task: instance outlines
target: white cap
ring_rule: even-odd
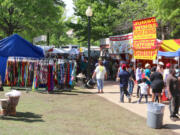
[[[159,62],[158,64],[164,66],[164,63],[163,62]]]
[[[145,66],[145,68],[149,67],[150,65],[148,62]]]

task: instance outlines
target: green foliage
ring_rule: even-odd
[[[60,37],[62,36],[66,36],[66,31],[67,27],[65,25],[65,18],[63,17],[64,11],[64,6],[65,6],[62,0],[0,0],[0,28],[2,35],[7,36],[8,36],[14,33],[17,33],[21,35],[27,39],[31,41],[34,37],[45,34],[50,33],[50,43],[58,45],[62,42],[58,40],[64,37]]]
[[[110,36],[112,35],[121,34],[125,33],[132,32],[132,21],[135,20],[144,18],[148,17],[152,17],[153,12],[152,11],[152,10],[147,8],[147,1],[149,0],[120,0],[122,1],[116,0],[74,0],[75,6],[75,15],[78,16],[77,23],[72,23],[68,25],[75,30],[75,34],[81,42],[86,42],[87,40],[87,28],[88,22],[86,14],[85,16],[85,12],[88,6],[90,5],[93,10],[93,15],[91,18],[92,22],[91,23],[92,33],[91,38],[93,43],[101,38],[105,38]]]
[[[125,0],[118,2],[118,7],[115,13],[116,17],[117,17],[114,23],[114,33],[118,34],[122,34],[130,32],[132,32],[132,22],[135,20],[144,19],[142,18],[152,17],[152,10],[147,8],[147,0]]]
[[[75,14],[77,17],[77,22],[68,24],[68,26],[74,29],[75,35],[81,43],[86,44],[87,44],[88,22],[88,18],[85,13],[88,6],[92,6],[91,7],[93,11],[93,15],[91,18],[91,33],[92,44],[101,38],[107,37],[111,35],[112,35],[113,29],[112,31],[113,27],[112,25],[115,20],[116,17],[112,14],[115,12],[116,3],[110,0],[74,0],[75,8]]]
[[[168,38],[180,38],[180,1],[178,0],[151,0],[148,2],[148,6],[154,10],[154,16],[156,16],[159,23],[159,27],[161,27],[167,36],[165,37]]]
[[[159,25],[157,31],[158,37],[163,39],[163,37],[167,39],[171,37],[172,38],[180,38],[180,1],[178,0],[74,0],[75,8],[75,14],[77,17],[77,23],[70,23],[68,26],[74,29],[75,35],[82,44],[87,44],[87,26],[88,21],[85,12],[89,5],[93,10],[93,15],[91,19],[92,21],[91,25],[92,27],[91,42],[93,43],[101,38],[108,37],[111,35],[124,34],[132,31],[132,24],[133,20],[137,20],[150,17],[156,17]]]

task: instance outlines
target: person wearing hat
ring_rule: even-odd
[[[157,67],[156,71],[162,74],[163,76],[164,70],[163,68],[164,64],[163,62],[159,62]]]
[[[151,79],[150,81],[151,70],[150,69],[151,67],[149,63],[148,62],[145,66],[146,70],[145,68],[145,72],[146,84],[147,84],[149,88],[148,89],[148,95],[150,95],[150,89]]]
[[[124,100],[124,93],[127,97],[129,102],[131,102],[131,98],[129,92],[127,91],[128,85],[128,81],[130,76],[129,72],[126,71],[127,66],[125,65],[127,64],[122,64],[121,69],[122,67],[122,71],[119,72],[118,75],[117,79],[115,80],[120,81],[120,102],[122,102],[123,104]]]
[[[98,91],[98,93],[103,93],[104,79],[105,77],[107,80],[107,74],[106,69],[103,65],[102,59],[99,59],[99,64],[96,68],[93,74],[92,78],[96,78],[94,77],[96,76]]]
[[[165,83],[167,78],[167,77],[169,74],[169,72],[171,65],[172,64],[168,63],[166,65],[166,70],[165,68],[163,76]]]

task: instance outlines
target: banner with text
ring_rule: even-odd
[[[155,60],[157,55],[157,49],[153,50],[142,50],[144,51],[140,50],[134,50],[134,59],[140,59],[151,60]]]
[[[157,54],[156,45],[156,31],[157,23],[155,17],[151,17],[153,18],[148,18],[141,20],[133,21],[133,49],[135,53],[134,54],[134,58],[137,59],[151,59],[149,60],[155,59]],[[153,56],[149,56],[149,54],[153,54]],[[156,49],[154,50],[152,52],[152,49]]]
[[[132,33],[128,33],[128,34],[113,36],[110,37],[110,48],[109,50],[110,54],[122,54],[126,53],[131,54],[133,53],[132,48],[133,37]]]

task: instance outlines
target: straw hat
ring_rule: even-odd
[[[98,60],[98,61],[102,61],[102,60],[101,56]]]
[[[148,62],[145,66],[145,68],[149,67],[150,65]]]
[[[86,76],[84,74],[80,73],[76,76],[79,78],[86,78]]]
[[[163,62],[159,62],[158,64],[164,66],[164,63]]]

